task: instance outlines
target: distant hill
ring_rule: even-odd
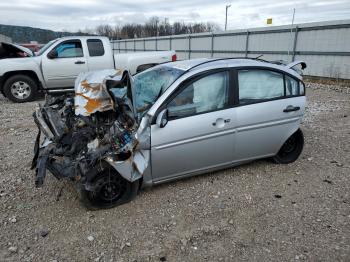
[[[50,30],[23,26],[1,25],[0,23],[0,34],[2,34],[8,36],[12,38],[13,42],[18,43],[27,43],[31,41],[36,41],[43,44],[58,37],[76,35],[88,35],[88,34],[80,32],[73,33],[69,32],[57,32]]]

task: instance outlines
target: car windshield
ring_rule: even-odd
[[[44,45],[37,53],[36,55],[38,56],[42,55],[45,51],[57,41],[57,39],[53,40]]]
[[[172,67],[165,65],[161,65],[154,68],[145,71],[138,74],[134,76],[134,80],[133,91],[135,106],[136,111],[139,117],[142,117],[147,111],[156,101],[157,99],[176,79],[184,73],[184,70]]]

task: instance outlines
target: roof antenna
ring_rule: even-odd
[[[258,56],[254,59],[258,59],[262,57],[264,55],[262,54]]]

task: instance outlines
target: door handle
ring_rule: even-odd
[[[85,64],[85,62],[83,61],[76,61],[75,64]]]
[[[301,108],[297,106],[295,107],[291,105],[288,106],[282,111],[286,113],[286,112],[299,111],[300,109]]]
[[[230,119],[225,119],[219,118],[214,122],[211,124],[214,126],[220,127],[224,126],[225,123],[228,123],[232,120]]]

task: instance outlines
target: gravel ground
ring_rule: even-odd
[[[0,96],[0,261],[244,261],[350,261],[350,94],[349,89],[310,83],[307,94],[309,101],[303,127],[306,144],[302,155],[298,161],[289,165],[277,165],[265,160],[257,161],[243,166],[159,186],[141,192],[133,202],[114,209],[89,212],[78,201],[76,193],[70,184],[58,181],[49,175],[42,189],[35,189],[33,174],[29,167],[32,156],[32,150],[37,130],[31,116],[36,103],[14,104]]]

